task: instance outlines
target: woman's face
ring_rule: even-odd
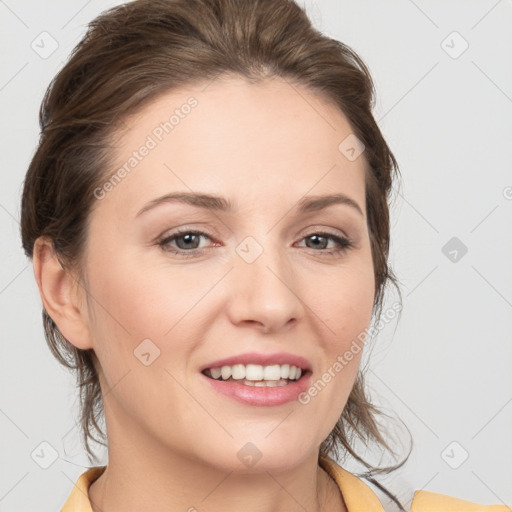
[[[225,79],[168,93],[125,121],[123,133],[116,146],[115,177],[96,190],[85,255],[89,335],[82,344],[94,349],[98,359],[110,442],[121,440],[134,457],[151,450],[155,457],[177,455],[228,470],[283,469],[314,455],[341,415],[355,379],[361,355],[361,334],[370,322],[374,296],[374,276],[366,217],[363,155],[349,149],[351,129],[343,114],[305,89],[277,78],[252,85],[239,78]],[[351,200],[320,205],[308,201],[335,194]],[[299,381],[285,380],[288,365],[303,368]],[[161,200],[165,195],[183,193],[191,200]],[[200,195],[216,196],[220,199],[196,199]],[[230,381],[213,379],[221,372]]]

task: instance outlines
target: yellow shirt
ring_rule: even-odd
[[[320,466],[334,479],[340,489],[349,512],[386,512],[376,495],[363,480],[342,468],[330,458],[320,457]],[[512,508],[502,505],[492,505],[486,506],[473,503],[460,499],[424,490],[419,490],[414,493],[410,512],[512,512]],[[107,466],[100,466],[89,469],[79,477],[70,495],[60,512],[93,512],[88,496],[88,490],[93,481],[102,474]]]

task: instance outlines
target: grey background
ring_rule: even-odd
[[[324,0],[305,4],[317,28],[353,47],[367,63],[375,80],[377,92],[376,118],[400,164],[403,178],[392,208],[392,265],[403,287],[403,313],[399,322],[391,322],[379,333],[366,357],[373,398],[388,411],[394,411],[407,425],[414,439],[414,449],[408,463],[390,481],[391,486],[435,491],[486,504],[512,504],[512,321],[512,252],[511,223],[512,201],[511,147],[512,125],[512,1]],[[77,478],[89,465],[75,427],[77,400],[73,379],[52,357],[43,338],[40,301],[31,266],[22,252],[19,237],[19,203],[23,178],[38,138],[37,113],[45,88],[83,34],[87,23],[103,10],[120,2],[74,0],[65,2],[0,0],[0,41],[3,56],[0,64],[1,160],[0,215],[2,237],[0,275],[1,337],[0,400],[0,511],[56,511],[64,502]],[[391,291],[388,303],[397,299]]]

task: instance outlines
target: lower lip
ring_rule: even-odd
[[[291,382],[284,386],[266,387],[261,387],[249,386],[231,381],[224,381],[212,379],[202,374],[201,375],[215,391],[247,405],[258,406],[278,406],[297,400],[298,395],[308,389],[311,378],[311,374],[308,372],[297,381]]]

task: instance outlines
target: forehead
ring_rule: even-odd
[[[364,157],[350,161],[339,149],[340,143],[353,132],[350,124],[341,110],[310,90],[281,78],[266,79],[252,84],[241,78],[225,77],[208,83],[186,87],[163,94],[136,114],[125,119],[124,128],[117,139],[114,164],[108,176],[116,177],[100,208],[114,207],[125,215],[134,215],[145,201],[172,191],[195,191],[212,193],[241,199],[236,203],[276,209],[276,198],[283,203],[297,201],[303,195],[330,192],[347,192],[361,200],[364,196]]]

